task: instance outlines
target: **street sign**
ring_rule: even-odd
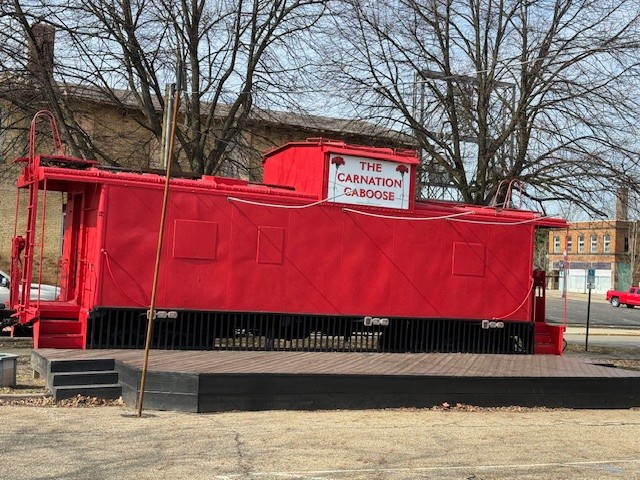
[[[588,269],[587,274],[587,288],[590,290],[594,288],[595,288],[595,269]]]

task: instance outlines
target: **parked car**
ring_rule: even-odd
[[[607,301],[609,301],[613,307],[618,307],[622,304],[626,305],[627,308],[634,308],[634,306],[640,305],[640,287],[630,287],[627,292],[618,291],[612,290],[607,291],[606,296]]]
[[[30,290],[30,298],[35,301],[38,297],[38,291],[40,291],[40,300],[51,301],[57,299],[60,293],[60,288],[52,285],[42,284],[39,285],[32,282]],[[9,299],[10,276],[5,272],[0,270],[0,304],[6,303]]]

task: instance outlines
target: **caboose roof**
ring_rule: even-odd
[[[269,158],[287,150],[296,148],[301,149],[319,149],[324,153],[334,153],[343,155],[360,156],[365,156],[369,158],[413,165],[418,165],[419,161],[416,150],[385,148],[356,145],[349,144],[343,141],[339,141],[320,138],[310,138],[305,141],[290,142],[278,147],[271,149],[264,153],[263,158],[264,164]]]
[[[42,189],[45,178],[48,190],[67,191],[72,183],[101,184],[115,184],[160,189],[164,186],[165,176],[154,173],[115,172],[96,165],[96,162],[64,157],[38,156],[35,163],[39,165],[33,173]],[[394,213],[392,218],[403,217],[431,217],[467,213],[462,221],[513,224],[526,223],[540,227],[557,228],[568,228],[568,223],[563,219],[544,216],[537,212],[526,210],[473,205],[435,200],[419,200],[412,211]],[[298,205],[317,202],[322,199],[315,195],[295,191],[292,187],[260,184],[237,179],[211,176],[203,176],[199,178],[171,178],[172,189],[183,191],[203,192],[207,191],[232,197],[245,197],[268,203],[274,202],[274,206],[286,204]],[[347,145],[342,147],[339,142],[331,142],[327,151],[345,154],[363,152],[356,147]],[[365,212],[374,212],[379,215],[389,215],[386,209],[362,206],[349,206]],[[387,149],[383,154],[411,161],[413,157],[409,154],[400,153]],[[23,188],[29,185],[30,179],[25,177],[24,173],[18,180],[18,186]],[[341,204],[333,204],[332,207],[343,208]],[[306,146],[308,142],[296,142]]]

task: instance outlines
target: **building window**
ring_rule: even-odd
[[[630,237],[626,236],[624,238],[624,252],[627,253],[629,252],[629,238]]]
[[[560,251],[560,237],[558,236],[554,236],[553,241],[553,252],[555,253],[559,253]]]
[[[584,235],[579,235],[578,238],[578,252],[580,253],[584,253],[585,249],[585,242]]]
[[[611,249],[610,250],[611,244],[611,239],[610,235],[606,234],[603,238],[603,249],[604,253],[610,253]]]
[[[567,241],[567,250],[568,252],[572,252],[572,236],[568,236]]]
[[[592,253],[596,253],[597,251],[597,235],[593,234],[592,234],[590,238],[590,252]]]

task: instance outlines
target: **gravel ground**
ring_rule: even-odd
[[[482,408],[445,405],[436,409],[406,409],[355,411],[283,412],[239,412],[216,414],[189,414],[173,412],[149,412],[139,419],[119,401],[109,402],[85,398],[77,398],[59,402],[43,397],[0,401],[0,480],[45,479],[110,479],[115,478],[158,479],[304,479],[319,480],[392,479],[402,480],[425,479],[498,480],[517,479],[640,479],[640,409],[622,410],[585,410],[506,408]],[[586,354],[628,368],[639,368],[637,351],[601,348]],[[11,393],[43,392],[42,380],[34,380],[27,362],[20,361],[18,387]],[[10,349],[0,341],[0,351],[10,351],[28,359],[31,350],[28,345],[12,344]],[[569,345],[567,355],[582,355],[580,348]]]
[[[139,418],[123,407],[87,408],[45,408],[0,406],[0,443],[3,453],[0,459],[0,477],[4,479],[185,479],[437,479],[487,480],[492,479],[625,479],[640,478],[640,410],[610,410],[604,411],[507,409],[397,410],[296,412],[241,412],[203,415],[156,411]]]

